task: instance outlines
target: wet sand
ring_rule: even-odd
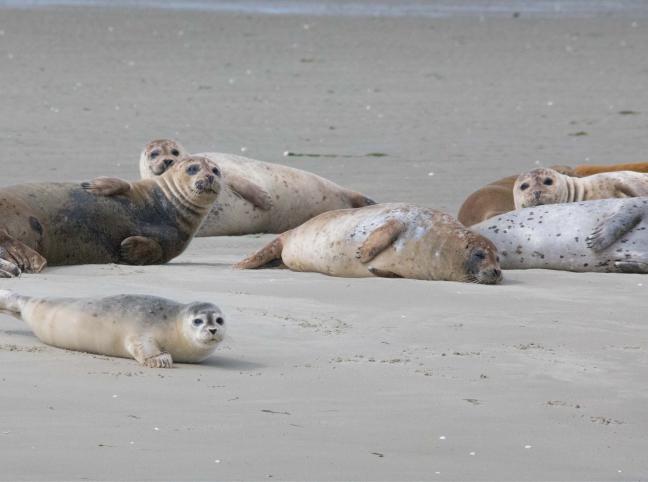
[[[22,322],[0,314],[0,480],[648,480],[647,277],[639,275],[581,274],[535,270],[505,272],[505,283],[497,287],[387,279],[344,279],[281,270],[234,272],[230,265],[271,239],[272,235],[197,239],[181,257],[162,267],[105,266],[51,267],[41,274],[0,281],[0,288],[36,295],[93,296],[131,292],[218,303],[229,317],[229,336],[215,356],[202,365],[178,365],[172,371],[143,369],[133,361],[69,352],[42,345]],[[580,18],[347,18],[57,7],[32,10],[0,10],[2,185],[32,181],[81,180],[104,174],[136,179],[139,150],[151,138],[176,137],[191,151],[219,150],[307,169],[382,201],[414,202],[456,213],[466,195],[489,181],[539,165],[647,161],[648,113],[647,21],[627,15]]]

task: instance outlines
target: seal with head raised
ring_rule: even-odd
[[[214,304],[202,302],[181,304],[171,300],[153,296],[133,295],[122,295],[99,298],[41,298],[22,296],[7,290],[0,290],[0,310],[25,321],[42,342],[60,348],[125,358],[133,358],[145,367],[170,368],[173,362],[190,363],[200,362],[212,354],[225,334],[225,319],[220,309]]]
[[[177,256],[186,248],[220,192],[220,171],[215,163],[203,157],[189,157],[179,162],[159,177],[131,183],[117,178],[99,178],[87,183],[38,183],[17,185],[0,189],[0,277],[16,276],[23,272],[39,272],[47,265],[63,265],[92,263],[155,264],[164,263]]]
[[[235,265],[239,269],[258,268],[279,259],[289,268],[295,271],[309,271],[344,277],[397,277],[427,280],[442,280],[492,284],[498,283],[501,279],[497,250],[489,240],[469,230],[451,216],[438,211],[410,204],[380,204],[363,208],[332,211],[321,214],[298,227],[284,233],[256,253]]]
[[[472,230],[490,239],[497,247],[501,257],[502,269],[526,269],[539,268],[583,272],[615,272],[648,273],[648,197],[609,199],[562,204],[536,206],[506,213],[472,226]]]
[[[279,233],[292,228],[321,213],[335,209],[354,208],[375,204],[372,200],[360,193],[346,189],[326,179],[308,172],[283,165],[259,161],[230,154],[209,152],[198,154],[216,162],[223,172],[223,181],[230,189],[224,189],[196,236],[237,235],[259,233]],[[187,153],[178,142],[167,140],[157,140],[147,144],[140,157],[140,174],[144,179],[158,175]]]
[[[547,204],[567,203],[599,199],[648,196],[648,174],[629,171],[622,171],[596,174],[581,178],[566,176],[552,169],[544,168],[539,168],[520,175],[515,182],[513,190],[516,209]]]

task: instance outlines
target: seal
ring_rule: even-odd
[[[466,226],[471,226],[484,220],[515,209],[513,194],[513,187],[518,175],[512,175],[493,182],[469,195],[463,203],[458,213],[458,220]],[[566,175],[573,175],[573,171],[568,166],[553,166],[554,169]]]
[[[174,361],[182,363],[197,363],[209,357],[223,339],[226,331],[225,319],[220,309],[215,304],[200,302],[181,304],[171,300],[154,296],[126,295],[98,298],[42,298],[22,296],[7,290],[0,290],[0,310],[25,321],[40,340],[49,345],[61,348],[123,358],[133,358],[144,366],[158,368],[171,368]]]
[[[86,183],[38,183],[17,185],[0,189],[0,277],[18,276],[22,271],[39,272],[47,265],[63,265],[93,263],[156,264],[164,263],[177,256],[185,249],[216,199],[221,189],[220,172],[216,164],[206,158],[190,157],[179,162],[159,177],[131,183],[117,178],[102,177]]]
[[[544,168],[539,168],[520,175],[515,182],[513,190],[515,206],[517,209],[547,204],[566,203],[611,198],[648,196],[648,174],[626,171],[596,174],[581,178],[566,176],[552,169]]]
[[[515,209],[515,205],[513,197],[513,187],[518,175],[513,175],[493,182],[468,196],[459,210],[458,219],[466,226],[470,226],[484,220]],[[626,164],[598,165],[582,164],[572,168],[565,166],[551,166],[552,169],[569,176],[582,177],[604,172],[625,171],[631,171],[648,173],[648,163],[624,163]]]
[[[438,211],[410,204],[396,203],[326,212],[289,231],[282,234],[262,249],[234,266],[239,269],[248,269],[261,267],[279,259],[289,268],[295,271],[309,271],[344,277],[397,277],[427,280],[443,280],[490,284],[498,283],[502,278],[496,248],[489,240],[470,231],[449,215]]]
[[[376,203],[360,193],[346,189],[326,179],[308,172],[282,165],[265,162],[231,154],[207,152],[198,154],[216,162],[223,172],[223,180],[229,189],[224,189],[216,203],[198,232],[196,236],[240,235],[258,233],[279,233],[295,227],[321,213],[332,210],[348,208],[358,208]],[[140,172],[143,179],[158,175],[187,153],[178,142],[170,140],[156,140],[148,144],[140,156]]]
[[[472,226],[472,230],[488,238],[496,245],[501,257],[502,269],[528,269],[539,268],[583,272],[603,272],[648,273],[648,197],[609,199],[572,203],[537,206],[506,213]]]

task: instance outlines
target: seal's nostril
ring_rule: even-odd
[[[212,335],[215,334],[216,334],[217,330],[216,328],[211,328],[213,329],[209,329],[209,330]]]
[[[171,159],[165,159],[164,161],[164,165],[167,167],[169,167],[173,162],[173,160]]]

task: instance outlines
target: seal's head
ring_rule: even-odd
[[[172,194],[176,197],[180,197],[182,202],[203,206],[211,206],[220,192],[221,188],[221,172],[216,163],[202,156],[188,156],[179,161],[158,178],[160,183],[162,183],[169,187]]]
[[[561,174],[555,170],[547,168],[539,168],[520,175],[517,179],[513,187],[514,199],[516,209],[563,202],[566,197],[566,187]]]
[[[464,253],[465,258],[464,267],[465,276],[461,281],[484,284],[496,284],[502,281],[502,273],[499,262],[500,260],[497,249],[493,243],[483,236],[471,232],[467,237],[468,242],[466,243]]]
[[[176,141],[167,139],[158,139],[148,143],[142,152],[140,158],[140,173],[142,178],[148,178],[161,175],[173,165],[183,158],[188,155],[187,151]]]
[[[195,346],[206,348],[213,347],[224,339],[226,328],[225,318],[220,309],[215,305],[210,303],[196,302],[187,305],[181,317],[181,330],[186,340]]]

